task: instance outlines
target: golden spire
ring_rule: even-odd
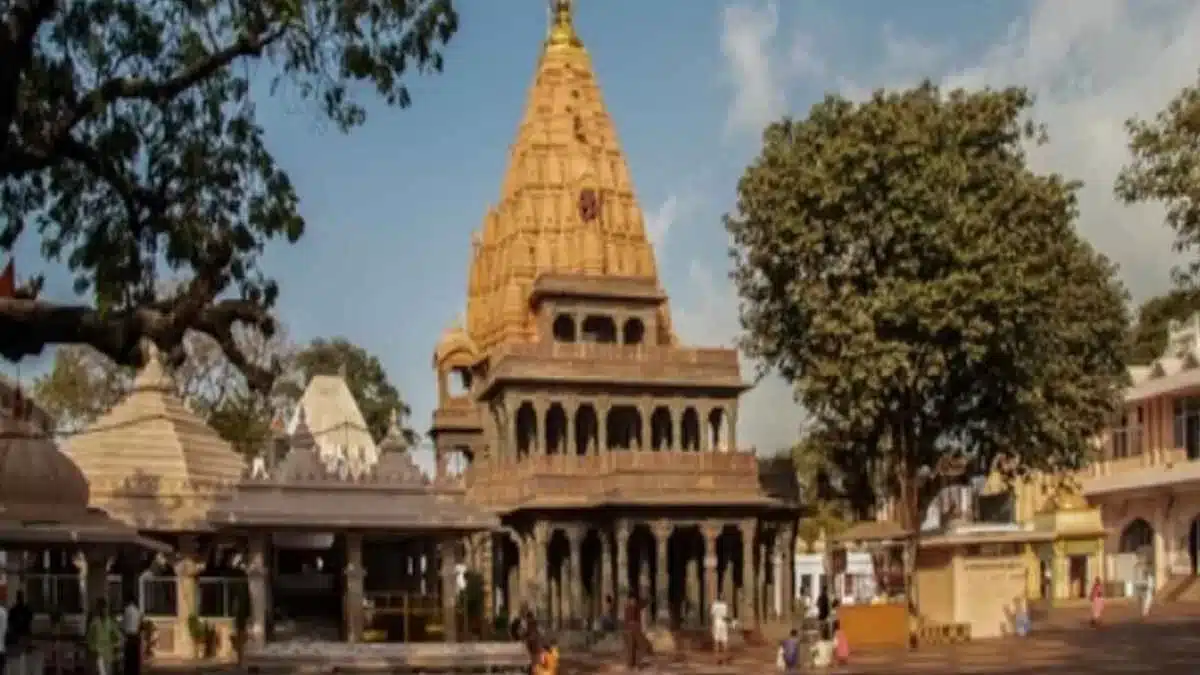
[[[552,16],[551,24],[547,42],[547,46],[581,46],[581,42],[574,30],[572,12],[572,0],[549,0]]]

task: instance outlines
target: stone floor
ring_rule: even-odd
[[[958,673],[1005,675],[1104,675],[1108,673],[1159,673],[1165,675],[1200,673],[1200,607],[1174,605],[1158,608],[1145,622],[1129,611],[1112,611],[1105,626],[1096,630],[1087,626],[1083,611],[1058,612],[1029,637],[978,641],[965,645],[892,653],[854,654],[850,665],[825,672],[844,674],[881,675],[953,674]],[[738,653],[731,664],[716,666],[711,654],[692,654],[647,664],[641,671],[647,675],[675,673],[697,675],[763,675],[774,671],[774,649],[758,649]],[[562,672],[574,675],[594,675],[627,672],[615,659],[575,660],[566,658]]]

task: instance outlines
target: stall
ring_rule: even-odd
[[[831,574],[842,579],[840,594],[837,617],[848,642],[856,648],[907,647],[910,640],[908,603],[904,587],[903,558],[904,545],[910,533],[892,521],[869,521],[853,525],[834,540],[831,555]]]

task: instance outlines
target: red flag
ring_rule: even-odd
[[[0,298],[14,298],[16,291],[16,282],[14,260],[10,260],[2,272],[0,272]]]

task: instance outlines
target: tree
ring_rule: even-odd
[[[1132,159],[1120,172],[1115,183],[1115,194],[1126,203],[1158,202],[1165,206],[1165,222],[1175,233],[1174,249],[1183,252],[1195,252],[1200,245],[1200,163],[1200,78],[1197,83],[1184,88],[1153,120],[1131,119],[1126,122]],[[1200,256],[1183,269],[1175,271],[1177,280],[1187,286],[1195,287],[1200,278]]]
[[[1130,330],[1130,344],[1129,361],[1131,365],[1147,365],[1162,357],[1167,347],[1169,321],[1175,320],[1185,320],[1200,309],[1200,292],[1183,289],[1176,289],[1162,295],[1151,298],[1142,304],[1137,311],[1136,320]]]
[[[916,532],[931,501],[945,484],[997,469],[1014,478],[1032,471],[1071,472],[1089,461],[1093,436],[1106,426],[1125,380],[1126,299],[1112,265],[1081,239],[1075,229],[1077,185],[1057,175],[1039,175],[1028,169],[1022,143],[1046,141],[1044,131],[1026,118],[1032,99],[1024,89],[943,92],[928,82],[907,91],[879,92],[860,104],[833,95],[814,105],[805,120],[784,119],[766,128],[761,150],[738,183],[736,212],[726,216],[747,353],[791,382],[820,434],[836,440],[837,466],[864,487],[879,479],[879,496],[895,498],[901,526]]]
[[[258,453],[270,437],[272,421],[283,415],[294,403],[284,382],[277,382],[269,393],[262,394],[250,388],[239,370],[225,358],[219,346],[201,334],[191,332],[185,340],[186,360],[172,372],[176,392],[192,410],[209,424],[238,451],[248,456]],[[35,380],[33,391],[35,398],[56,421],[58,434],[69,435],[81,431],[128,394],[136,372],[132,368],[120,366],[90,347],[81,345],[59,348],[49,373]],[[281,331],[270,338],[240,328],[235,330],[240,351],[255,365],[273,362],[290,363],[294,350]]]
[[[441,50],[458,28],[451,0],[380,0],[372,3],[325,0],[205,0],[142,2],[135,0],[11,0],[0,5],[0,231],[0,250],[9,251],[30,225],[37,230],[47,260],[65,264],[85,302],[70,305],[40,298],[41,278],[0,299],[0,354],[12,361],[41,352],[47,344],[85,344],[125,367],[141,363],[140,340],[150,339],[178,365],[185,359],[183,341],[190,330],[210,336],[256,390],[269,391],[276,369],[258,366],[239,351],[233,326],[246,325],[270,336],[276,325],[269,312],[279,289],[257,266],[264,247],[274,239],[298,240],[305,226],[291,181],[266,147],[251,88],[252,67],[267,59],[273,89],[289,84],[299,97],[312,101],[343,132],[364,123],[367,113],[356,95],[371,86],[389,104],[404,107],[410,102],[403,76],[411,69],[436,72],[442,68]],[[166,271],[185,280],[176,292],[162,296],[158,277]]]
[[[342,337],[330,340],[318,339],[296,355],[294,373],[289,379],[294,385],[297,398],[300,388],[315,375],[342,375],[364,417],[369,431],[377,442],[382,440],[395,420],[400,423],[400,431],[406,445],[410,447],[417,443],[419,435],[405,424],[411,414],[411,410],[389,379],[386,371],[378,358]]]

